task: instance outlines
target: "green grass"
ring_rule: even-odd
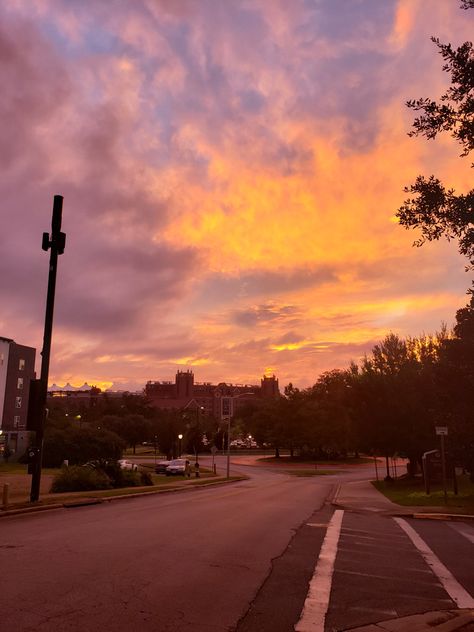
[[[340,470],[334,470],[312,469],[299,469],[295,470],[285,470],[285,473],[295,476],[300,477],[306,477],[319,476],[330,475],[340,473]]]
[[[352,457],[339,459],[327,460],[317,459],[319,460],[297,456],[293,457],[284,455],[278,458],[274,457],[265,457],[257,459],[257,461],[269,463],[274,463],[288,465],[293,465],[298,463],[310,465],[345,465],[343,464],[352,465],[373,463],[373,458],[365,457],[354,458]]]
[[[444,492],[440,484],[433,485],[429,496],[425,492],[424,485],[421,479],[412,480],[407,478],[402,478],[389,483],[382,481],[373,481],[372,484],[390,500],[395,503],[404,506],[437,507],[446,507],[444,499]],[[458,483],[459,492],[457,497],[452,490],[452,484],[448,483],[448,502],[447,507],[455,512],[474,514],[474,484],[470,482],[468,476],[458,476]]]

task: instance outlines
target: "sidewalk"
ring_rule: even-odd
[[[474,521],[474,515],[453,514],[447,513],[440,507],[428,507],[404,506],[394,503],[387,498],[373,486],[369,480],[366,481],[344,482],[340,484],[333,499],[332,504],[338,507],[354,511],[374,512],[383,515],[393,515],[407,517],[426,519],[447,520],[464,520]]]
[[[406,507],[391,502],[368,481],[341,483],[331,504],[350,511],[373,512],[379,515],[411,517],[416,518],[446,520],[474,520],[474,516],[462,516],[458,514],[441,513],[440,508],[420,507]],[[346,628],[345,632],[474,632],[474,610],[469,609],[461,610],[436,611],[382,621],[377,623],[353,628]]]
[[[436,611],[383,621],[376,624],[347,629],[343,632],[426,632],[430,631],[435,632],[472,632],[474,629],[474,611],[469,609],[463,610]]]

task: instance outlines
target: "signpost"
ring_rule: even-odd
[[[211,448],[212,458],[212,469],[214,473],[215,474],[216,474],[215,457],[215,455],[218,451],[217,447],[214,444]]]
[[[435,426],[436,436],[440,436],[441,448],[442,475],[444,495],[444,500],[446,506],[448,502],[447,495],[446,465],[444,437],[448,435],[448,426]]]

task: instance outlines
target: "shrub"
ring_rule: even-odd
[[[153,480],[152,476],[150,472],[143,471],[141,472],[140,473],[141,485],[145,486],[149,486],[153,485]]]
[[[66,492],[95,490],[102,489],[110,489],[112,486],[110,479],[103,471],[87,467],[75,466],[63,468],[54,478],[51,488],[51,492],[55,493]]]
[[[133,487],[142,485],[141,478],[138,472],[136,472],[129,470],[122,470],[122,483],[119,487]]]

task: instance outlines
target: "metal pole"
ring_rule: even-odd
[[[446,506],[448,504],[447,493],[446,467],[445,456],[444,434],[440,434],[441,444],[441,448],[442,470],[443,487],[444,493],[444,500]]]
[[[226,474],[226,478],[230,478],[230,417],[228,417],[227,432],[227,455]]]
[[[377,458],[374,454],[374,463],[376,476],[376,480],[379,481],[378,469],[377,464]]]
[[[58,255],[63,254],[66,235],[61,232],[63,196],[55,195],[53,206],[51,239],[48,233],[43,233],[42,249],[46,251],[51,248],[50,258],[46,307],[44,330],[43,347],[41,353],[42,358],[40,379],[39,398],[39,416],[35,442],[38,449],[38,455],[33,466],[30,499],[31,503],[39,501],[41,474],[44,428],[47,412],[46,405],[51,346],[55,294]]]

